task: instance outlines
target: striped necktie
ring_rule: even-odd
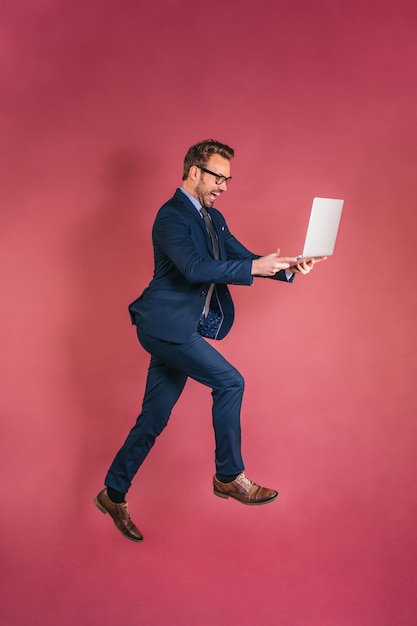
[[[200,210],[204,220],[206,228],[209,233],[212,243],[214,257],[217,261],[220,257],[219,252],[219,248],[218,239],[215,228],[206,208],[202,206]],[[204,313],[207,318],[207,316],[209,311],[211,298],[212,297],[215,285],[216,284],[212,283],[209,288],[206,298],[204,309]]]

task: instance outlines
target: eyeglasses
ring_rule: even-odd
[[[215,179],[216,185],[220,186],[224,183],[228,184],[231,181],[232,177],[226,177],[222,175],[220,175],[207,169],[203,167],[198,165],[197,167],[202,171],[211,175],[215,177]]]

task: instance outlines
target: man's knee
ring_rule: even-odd
[[[243,393],[245,384],[245,382],[243,377],[237,369],[233,368],[232,368],[229,373],[228,382],[227,386],[236,390],[242,393]]]

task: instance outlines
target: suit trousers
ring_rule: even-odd
[[[145,334],[139,327],[137,333],[142,347],[151,354],[151,358],[141,413],[110,467],[105,480],[105,485],[125,494],[130,487],[133,478],[153,446],[157,437],[166,426],[173,408],[180,396],[189,377],[212,389],[212,417],[215,436],[215,463],[217,473],[225,475],[237,474],[245,470],[241,453],[241,437],[240,414],[244,385],[244,380],[240,373],[208,342],[195,331],[185,343],[175,343],[162,340]],[[197,417],[203,411],[197,406],[195,412]]]

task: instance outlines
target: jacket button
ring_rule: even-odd
[[[207,291],[202,290],[200,295],[202,296],[206,296],[207,295]]]

